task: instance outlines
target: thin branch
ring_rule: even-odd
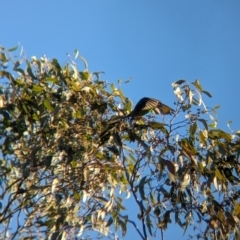
[[[143,207],[139,200],[137,198],[136,192],[135,192],[133,184],[133,180],[130,180],[128,177],[127,180],[129,184],[134,198],[139,207],[139,208],[142,213],[144,212],[144,208]],[[143,240],[147,239],[147,236],[145,227],[144,218],[142,219],[143,231],[144,235],[140,234],[140,236],[141,236]],[[123,160],[123,164],[125,172],[127,172],[127,169],[125,164],[125,160]],[[123,154],[123,159],[125,159],[124,152]],[[138,164],[136,163],[133,170],[134,172],[135,166]],[[132,177],[131,175],[131,178],[132,179],[135,179],[133,178]],[[139,229],[138,232],[139,233],[140,233]],[[139,160],[138,163],[139,165]],[[131,174],[133,175],[133,173]]]
[[[141,233],[136,224],[134,221],[128,219],[127,222],[131,223],[134,227],[143,240],[146,239],[142,233]],[[119,214],[120,217],[125,218],[123,216]]]
[[[161,228],[161,239],[164,240],[163,230]]]

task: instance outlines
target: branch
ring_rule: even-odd
[[[140,231],[137,226],[135,222],[131,220],[128,219],[127,222],[131,223],[134,227],[143,240],[145,240],[146,239]],[[120,217],[123,218],[125,218],[123,216],[119,214]]]
[[[134,198],[140,209],[143,215],[144,209],[144,208],[142,204],[137,198],[136,192],[135,192],[133,184],[133,179],[131,175],[131,181],[128,177],[127,180],[130,186],[130,188]],[[145,227],[144,218],[142,219],[143,231],[144,235],[142,235],[140,231],[139,231],[137,227],[134,228],[136,228],[138,233],[139,233],[143,240],[147,239],[147,236]],[[123,152],[123,164],[125,172],[127,172],[127,169],[125,163],[125,159],[124,161],[125,157]],[[133,171],[134,173],[135,169],[135,166],[141,162],[139,160],[135,165]],[[134,221],[133,223],[135,224]],[[133,173],[132,174],[133,176]]]

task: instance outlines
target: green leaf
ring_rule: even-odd
[[[61,67],[57,59],[53,58],[55,59],[52,59],[52,64],[53,64],[59,72],[61,69]]]
[[[74,161],[70,161],[72,162],[70,163],[72,167],[72,168],[76,168],[77,166],[77,161],[73,160]]]
[[[127,231],[127,226],[126,222],[124,222],[120,220],[119,219],[119,224],[122,230],[122,234],[124,237]]]
[[[176,211],[175,214],[175,223],[179,224],[180,227],[183,228],[183,225],[179,216],[179,211]]]
[[[232,138],[230,134],[227,133],[220,129],[213,129],[215,130],[210,130],[209,133],[209,137],[213,139],[220,139],[222,138],[228,141],[229,142],[230,142]]]
[[[74,192],[74,198],[77,202],[78,201],[81,199],[81,194],[76,192]]]
[[[194,80],[196,81],[192,83],[201,93],[203,90],[199,80],[197,79],[198,80]]]
[[[27,72],[29,75],[33,80],[36,79],[37,79],[34,75],[32,71],[32,69],[30,63],[26,64],[28,65],[27,70]]]
[[[194,156],[195,154],[196,156],[197,151],[193,145],[191,141],[190,143],[189,140],[185,138],[183,138],[180,142],[179,140],[179,144],[183,149],[184,150],[189,154]]]
[[[182,110],[185,111],[191,108],[191,104],[186,104],[182,105]]]
[[[196,132],[197,128],[197,125],[195,121],[192,125],[191,124],[189,130],[190,138],[194,139],[195,137],[194,136]]]
[[[15,82],[18,87],[24,87],[25,85],[25,84],[21,79],[17,79],[16,82]],[[24,75],[23,74],[23,76],[24,76]]]
[[[10,75],[12,74],[6,71],[0,71],[0,77],[5,77],[11,81],[13,83],[15,83],[16,82],[12,75]]]
[[[88,68],[88,64],[86,60],[83,56],[77,54],[79,58],[83,61],[85,70],[89,69]]]
[[[81,87],[79,83],[78,82],[76,83],[72,83],[72,89],[77,92],[79,92],[81,89]]]
[[[39,118],[37,114],[35,112],[32,116],[32,119],[36,120],[34,121],[39,121]]]
[[[33,89],[32,90],[37,93],[38,93],[42,92],[44,88],[42,86],[38,85],[33,85]]]
[[[9,61],[8,60],[5,54],[4,53],[0,53],[0,61],[5,62]]]
[[[198,119],[198,121],[200,121],[204,126],[207,131],[208,129],[207,121],[204,119]]]
[[[204,168],[203,163],[199,162],[198,165],[200,172],[203,173],[204,172]]]
[[[46,82],[54,83],[58,83],[59,82],[57,78],[48,77],[47,79],[46,77]]]
[[[239,137],[240,137],[240,130],[239,130],[234,133]]]
[[[20,62],[18,61],[17,60],[14,64],[13,70],[14,70],[20,66]]]
[[[212,110],[216,115],[217,113],[217,111],[220,107],[220,105],[216,105]]]
[[[215,174],[220,181],[223,181],[224,179],[224,178],[220,171],[218,170],[220,169],[216,169],[215,172]]]
[[[11,52],[17,50],[18,46],[17,44],[17,46],[7,49],[8,52]]]
[[[158,122],[148,122],[149,126],[153,129],[160,129],[165,131],[166,133],[167,131],[165,128],[165,124]]]
[[[184,232],[183,234],[184,236],[186,232],[190,222],[188,219],[189,217],[187,216],[191,214],[191,212],[188,212],[186,216],[185,217],[186,221],[185,223]]]
[[[73,78],[76,79],[78,79],[79,73],[78,75],[78,71],[75,65],[71,64],[70,65],[73,69],[74,75],[73,73]]]
[[[88,80],[90,75],[88,71],[83,71],[85,72],[80,72],[81,79],[84,80]]]
[[[158,207],[156,207],[153,212],[156,216],[156,217],[160,217],[159,216],[161,212],[160,208]]]
[[[53,111],[54,109],[51,105],[49,101],[50,100],[45,99],[44,102],[44,106],[48,109],[46,110]]]
[[[110,86],[110,87],[113,93],[115,90],[115,85],[112,83]]]
[[[25,102],[24,104],[22,101],[21,106],[24,111],[24,112],[28,114],[29,113],[25,104]]]
[[[142,200],[145,200],[146,198],[144,190],[144,184],[145,186],[147,176],[146,176],[142,178],[138,186],[140,195]]]
[[[177,81],[172,83],[172,85],[174,88],[177,87],[183,83],[187,81],[184,80],[179,80]]]
[[[82,118],[83,114],[82,115],[82,111],[79,110],[77,111],[76,112],[74,115],[75,118],[80,118],[78,119]]]
[[[234,206],[234,211],[233,212],[235,215],[239,215],[240,213],[240,203],[236,203]]]
[[[193,105],[199,106],[199,100],[193,97],[192,102]]]
[[[111,217],[110,217],[107,223],[106,227],[110,227],[111,226],[113,222],[113,218]]]
[[[190,175],[187,173],[186,173],[181,180],[180,189],[182,192],[184,191],[189,184],[191,179]]]
[[[167,167],[169,172],[175,176],[176,174],[176,170],[174,165],[171,161],[167,160],[161,159]]]
[[[155,130],[160,130],[166,135],[168,135],[168,131],[165,127],[165,124],[158,122],[148,122],[149,127],[150,127]]]
[[[15,68],[14,71],[18,72],[23,76],[25,76],[25,73],[23,69],[19,68]]]
[[[192,203],[193,197],[193,193],[191,189],[187,187],[186,190],[187,193],[190,199],[191,204]]]
[[[152,236],[152,229],[153,225],[151,219],[149,215],[147,215],[146,218],[147,227],[149,232],[150,236]]]
[[[129,156],[133,163],[135,164],[137,161],[135,157],[130,153]]]
[[[212,96],[209,92],[204,90],[205,91],[201,91],[209,97],[212,98]]]
[[[206,142],[207,137],[204,135],[203,131],[200,130],[199,133],[199,139],[201,143],[205,146],[207,146],[207,140]]]
[[[123,91],[120,89],[118,89],[118,92],[120,97],[123,102],[125,101],[125,97]]]
[[[78,49],[75,49],[74,51],[75,57],[74,55],[75,60],[79,55],[79,53]]]

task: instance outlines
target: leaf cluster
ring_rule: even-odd
[[[204,104],[203,95],[211,97],[210,93],[202,88],[199,79],[192,83],[182,80],[172,83],[173,91],[176,97],[174,115],[167,117],[158,117],[152,114],[132,119],[127,118],[132,109],[131,101],[125,97],[121,89],[100,79],[99,73],[90,73],[85,59],[75,52],[74,60],[70,59],[67,64],[61,66],[57,59],[50,60],[45,57],[38,59],[34,57],[26,61],[21,56],[16,59],[10,53],[16,49],[7,49],[0,47],[0,77],[5,81],[0,90],[0,120],[1,158],[0,162],[1,196],[0,234],[2,238],[19,239],[30,238],[73,239],[84,235],[88,230],[97,232],[102,236],[114,237],[115,232],[121,232],[123,236],[127,234],[129,224],[133,226],[141,239],[146,239],[149,235],[153,237],[163,233],[174,220],[183,230],[184,234],[190,226],[198,233],[195,237],[209,239],[223,239],[234,236],[240,236],[238,227],[240,215],[239,194],[239,153],[240,145],[239,132],[228,133],[217,127],[216,111],[218,107],[210,108]],[[128,199],[138,210],[133,217],[128,211]],[[80,58],[86,66],[83,71],[78,71],[76,61]],[[15,222],[14,226],[10,226],[11,221]]]

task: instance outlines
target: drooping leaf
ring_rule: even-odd
[[[220,139],[222,138],[228,141],[229,142],[230,142],[232,138],[230,134],[227,133],[220,129],[213,129],[215,130],[211,130],[208,132],[208,136],[213,139]]]
[[[4,53],[0,53],[0,61],[5,62],[9,61],[8,60],[5,54]]]
[[[163,162],[164,160],[164,163],[167,167],[169,172],[174,175],[176,174],[176,172],[174,164],[170,161],[162,159]]]
[[[179,142],[179,144],[184,150],[185,151],[189,154],[192,155],[196,155],[197,152],[194,146],[193,145],[188,139],[184,138]]]
[[[30,64],[31,63],[27,63],[27,72],[29,75],[33,80],[36,79],[37,79],[35,75],[33,73],[32,68]]]
[[[212,96],[209,92],[204,90],[205,91],[201,91],[209,97],[212,98]]]
[[[203,91],[202,87],[199,80],[197,79],[198,80],[194,80],[196,81],[192,83],[197,89],[198,90],[201,92]]]
[[[147,227],[150,235],[151,237],[153,235],[152,230],[153,225],[151,219],[149,215],[147,215],[146,218]]]
[[[37,93],[38,93],[42,92],[44,88],[42,86],[38,85],[33,85],[33,86],[32,90]]]
[[[51,105],[48,99],[45,99],[44,101],[44,105],[49,111],[53,111],[54,109]]]
[[[200,130],[199,133],[199,139],[201,143],[205,146],[207,146],[207,140],[206,142],[207,139],[207,135],[206,137],[207,133],[205,132],[204,134],[204,131]]]
[[[12,52],[16,50],[17,50],[18,46],[17,44],[17,46],[7,49],[8,52]]]
[[[184,80],[179,80],[177,81],[172,83],[173,88],[174,87],[177,87],[183,83],[187,81]]]
[[[164,124],[159,122],[154,122],[150,121],[152,122],[148,122],[149,126],[153,129],[158,129],[162,131],[167,134],[168,130],[167,132],[167,129],[166,129]]]
[[[143,177],[140,181],[140,182],[138,186],[140,195],[142,200],[145,200],[146,196],[145,198],[145,194],[144,187],[146,182],[147,176]]]
[[[207,131],[208,129],[207,121],[204,119],[199,119],[198,117],[198,121],[200,121],[204,126]]]
[[[46,77],[46,82],[54,83],[58,83],[59,82],[57,78],[52,77],[48,77],[47,79]]]
[[[189,185],[191,178],[189,174],[187,173],[186,173],[183,178],[181,182],[180,190],[183,191],[184,191],[187,186]]]
[[[88,80],[90,75],[89,76],[89,72],[87,71],[82,71],[84,72],[80,72],[81,79],[84,80]]]
[[[195,137],[194,136],[196,132],[197,128],[197,125],[195,121],[192,125],[191,124],[189,130],[190,138],[194,139]]]

